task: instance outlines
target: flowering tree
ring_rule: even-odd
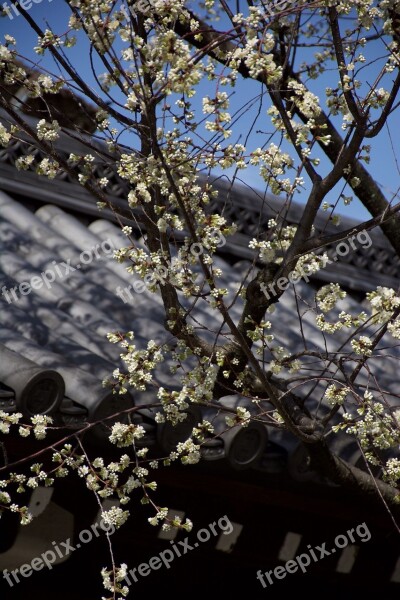
[[[212,410],[195,426],[190,437],[162,458],[164,466],[177,459],[189,465],[200,460],[202,446],[215,435],[213,417],[225,414],[227,428],[257,421],[271,428],[284,428],[307,447],[313,466],[333,482],[380,496],[393,511],[399,499],[400,462],[393,453],[400,441],[400,413],[397,395],[381,388],[373,358],[394,349],[400,336],[400,295],[384,286],[367,294],[365,313],[353,314],[340,306],[347,293],[334,283],[324,285],[310,302],[297,293],[299,281],[323,268],[329,259],[323,248],[366,233],[379,225],[396,254],[400,257],[400,231],[396,201],[387,199],[366,168],[375,139],[381,135],[398,106],[399,74],[399,4],[394,1],[250,1],[246,2],[162,0],[119,1],[68,0],[71,13],[68,26],[43,30],[30,12],[18,6],[20,15],[38,35],[37,60],[22,65],[17,40],[6,34],[0,49],[0,73],[5,85],[23,85],[30,96],[45,99],[47,114],[34,126],[5,94],[0,94],[0,105],[10,117],[0,125],[0,141],[3,147],[19,139],[40,149],[47,157],[38,161],[33,154],[18,160],[17,169],[33,169],[50,179],[66,171],[92,194],[100,209],[109,206],[107,177],[95,178],[95,163],[109,164],[129,186],[125,207],[144,234],[145,248],[137,246],[130,227],[123,226],[128,244],[116,252],[116,259],[145,281],[149,291],[160,296],[165,313],[165,340],[151,339],[144,349],[135,344],[135,332],[110,332],[110,342],[120,345],[126,369],[115,371],[108,383],[117,393],[150,391],[148,406],[157,422],[180,423],[193,405]],[[14,492],[44,484],[77,469],[97,497],[116,496],[124,506],[137,487],[156,512],[149,522],[190,529],[190,522],[166,521],[166,510],[157,506],[153,473],[159,461],[148,458],[148,448],[136,446],[145,430],[134,421],[135,405],[109,429],[109,442],[127,450],[118,463],[107,466],[100,457],[91,463],[81,445],[61,445],[53,455],[54,469],[45,473],[37,464],[31,478],[16,474],[1,482],[1,508],[20,511],[22,521],[30,521],[26,509],[15,504]],[[281,208],[266,230],[260,227],[250,244],[255,256],[238,287],[225,286],[215,255],[220,244],[235,233],[235,224],[209,209],[215,197],[211,173],[225,172],[232,183],[246,169],[259,175],[266,191],[280,196]],[[295,347],[276,345],[274,328],[279,327],[280,297],[291,292],[296,297],[300,332],[306,316],[317,325],[323,342],[318,348],[306,343]],[[338,209],[356,196],[372,217],[354,228],[333,234],[314,229],[317,213],[323,208],[327,221],[339,224]],[[66,88],[85,97],[86,122],[63,122],[51,97]],[[343,432],[356,438],[366,463],[362,470],[346,462],[331,450],[330,435]],[[1,432],[19,423],[20,434],[42,438],[52,419],[40,415],[26,423],[21,415],[1,413]],[[81,140],[88,153],[63,159],[55,144],[61,134]],[[286,214],[298,191],[306,200],[298,226],[287,225]],[[85,74],[68,58],[75,45],[90,43]],[[104,571],[105,585],[114,594],[127,594],[121,583],[124,570]],[[161,363],[170,365],[174,386],[161,385],[157,374]],[[117,527],[124,523],[129,512],[118,508],[106,517]],[[27,66],[38,68],[48,55],[58,68],[45,67],[33,78]],[[240,405],[232,409],[222,399],[239,393]],[[96,136],[85,135],[87,122],[95,123]]]

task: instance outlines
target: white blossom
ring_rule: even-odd
[[[45,120],[46,119],[41,119],[37,124],[36,129],[37,127],[37,135],[40,140],[50,141],[54,141],[58,139],[59,135],[60,127],[58,121],[54,120],[50,123]]]

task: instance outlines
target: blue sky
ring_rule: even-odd
[[[396,158],[399,153],[400,138],[397,133],[400,125],[397,112],[389,120],[388,125],[381,133],[379,137],[370,142],[372,147],[371,162],[367,167],[374,178],[380,185],[388,200],[394,198],[399,191],[400,173]],[[17,39],[19,52],[26,58],[44,65],[57,74],[54,64],[48,57],[39,57],[31,50],[37,43],[37,36],[26,23],[22,15],[11,19],[7,17],[0,18],[0,33],[2,38],[5,33],[12,35]],[[64,33],[67,29],[66,25],[69,12],[63,0],[36,0],[28,12],[45,29],[47,19],[57,33]],[[231,99],[231,116],[236,110],[240,112],[244,105],[260,93],[261,89],[259,84],[247,80],[244,85],[237,85],[235,90],[225,89],[233,92]],[[254,130],[262,130],[262,133],[252,132],[247,147],[249,151],[264,144],[273,128],[265,112],[269,106],[268,98],[264,97],[261,106],[261,114],[266,116],[258,122]],[[78,42],[78,46],[67,52],[70,59],[85,76],[86,81],[95,85],[89,66],[88,45]],[[229,141],[243,143],[255,113],[260,109],[260,102],[253,102],[253,107],[242,116],[236,125],[232,127],[234,133]],[[239,171],[236,175],[248,185],[262,191],[266,187],[255,166]],[[369,217],[368,213],[355,197],[350,206],[338,205],[340,213],[361,220]],[[325,75],[321,83],[312,82],[315,92],[318,93],[318,86],[325,85],[336,87],[337,73],[334,71]],[[198,100],[193,101],[194,107],[200,108],[201,94],[212,93],[204,83],[199,89]],[[309,186],[307,180],[305,189],[293,198],[297,201],[304,202],[307,198]],[[326,200],[334,203],[342,190],[340,184],[330,194]],[[382,54],[382,48],[377,46],[371,51],[377,55],[368,54],[368,59],[378,59]],[[321,160],[322,174],[326,173],[330,166],[329,160]],[[228,175],[233,174],[231,170],[223,172]],[[274,143],[279,143],[277,139],[273,138]],[[224,27],[220,22],[218,28]],[[124,142],[130,141],[125,138]]]

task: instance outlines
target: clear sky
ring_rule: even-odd
[[[381,133],[379,137],[371,141],[372,151],[370,165],[366,166],[384,192],[388,200],[395,198],[399,191],[400,173],[396,158],[399,153],[400,138],[399,134],[400,126],[398,112],[389,119],[388,125]],[[260,95],[260,84],[247,80],[244,85],[238,85],[234,91],[231,100],[231,116],[235,114],[236,109],[241,116],[236,125],[232,126],[234,133],[229,141],[243,143],[254,116],[260,108],[260,101],[252,102],[252,107],[245,113],[242,108],[255,97]],[[13,20],[6,16],[0,19],[0,29],[1,39],[6,32],[17,39],[19,52],[27,59],[46,66],[52,73],[57,73],[54,63],[47,57],[38,57],[32,49],[37,43],[37,36],[26,23],[23,17],[14,15]],[[36,4],[32,3],[29,14],[45,29],[47,20],[58,34],[67,31],[67,22],[69,11],[63,0],[36,0]],[[246,145],[247,149],[251,150],[264,144],[272,132],[272,127],[266,112],[269,106],[266,95],[261,103],[261,114],[265,114],[265,119],[258,122]],[[84,74],[87,82],[95,85],[89,66],[88,45],[78,42],[78,46],[67,52],[79,71]],[[246,170],[242,170],[237,173],[238,178],[250,186],[263,191],[265,185],[256,167],[250,167]],[[349,207],[339,203],[339,212],[361,220],[370,216],[356,198]],[[325,85],[336,87],[337,79],[337,72],[332,71],[325,74],[321,84],[313,81],[314,91],[318,91],[318,86]],[[295,200],[302,202],[306,200],[309,186],[307,181],[304,191],[295,195]],[[340,183],[326,200],[334,202],[342,190]],[[329,161],[321,161],[322,175],[330,166]],[[203,90],[200,85],[198,100],[194,102],[194,107],[200,108],[200,97]],[[376,57],[368,55],[369,59],[382,56],[382,49],[376,46]],[[204,85],[204,94],[211,92],[206,90],[207,81]],[[231,170],[223,172],[228,175],[233,174]],[[221,21],[216,27],[223,28]],[[255,132],[262,129],[262,133]]]

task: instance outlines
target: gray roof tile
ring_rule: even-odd
[[[129,292],[124,293],[125,303],[116,293],[118,288],[125,289],[140,279],[110,257],[110,250],[130,243],[118,227],[106,219],[97,219],[87,225],[58,206],[46,204],[32,212],[7,194],[0,192],[0,287],[5,286],[8,290],[41,275],[46,270],[55,272],[54,281],[24,295],[17,289],[15,298],[8,292],[9,303],[3,296],[0,306],[0,343],[43,368],[53,368],[64,377],[68,401],[64,401],[64,417],[69,423],[68,408],[72,400],[79,405],[85,406],[91,418],[114,412],[121,399],[102,387],[102,380],[110,376],[114,368],[121,365],[118,348],[107,341],[106,333],[113,330],[134,330],[138,347],[145,347],[150,337],[165,343],[170,337],[163,327],[164,315],[160,294]],[[316,326],[312,311],[315,307],[314,290],[316,282],[314,278],[314,288],[301,281],[296,285],[296,294],[290,289],[275,306],[277,310],[267,318],[272,322],[276,345],[289,346],[294,352],[304,349],[303,335],[312,350],[336,349],[338,342],[346,342],[346,332],[342,332],[334,339],[321,333]],[[215,266],[222,269],[221,285],[228,287],[232,318],[238,319],[244,302],[237,293],[244,276],[254,274],[254,265],[245,258],[231,265],[221,256],[215,256]],[[221,318],[200,304],[196,309],[193,325],[210,331],[206,336],[211,342],[222,324]],[[372,370],[382,378],[385,389],[395,389],[395,361],[378,357],[370,362]],[[349,294],[341,303],[341,309],[357,314],[363,309],[360,303]],[[269,437],[289,449],[294,443],[287,434],[273,429]],[[158,377],[160,385],[174,385],[167,360],[160,369]],[[150,391],[142,394],[133,393],[134,402],[144,405],[155,398]],[[230,190],[234,205],[240,201],[243,209],[242,190]],[[324,389],[320,383],[315,389],[313,397],[315,408]],[[300,396],[312,387],[309,383],[295,390]],[[297,308],[303,315],[303,333],[299,329]],[[250,256],[234,245],[230,253]],[[75,270],[65,277],[66,264],[72,265]],[[123,401],[123,406],[128,406],[132,399],[128,396]],[[97,257],[90,261],[94,248],[98,249]],[[143,239],[137,238],[137,245],[144,247]],[[351,265],[345,265],[349,271],[356,269]],[[217,451],[210,448],[208,457]],[[313,363],[310,359],[309,367],[312,374]],[[268,202],[276,205],[276,198]],[[328,272],[323,275],[330,281]]]

